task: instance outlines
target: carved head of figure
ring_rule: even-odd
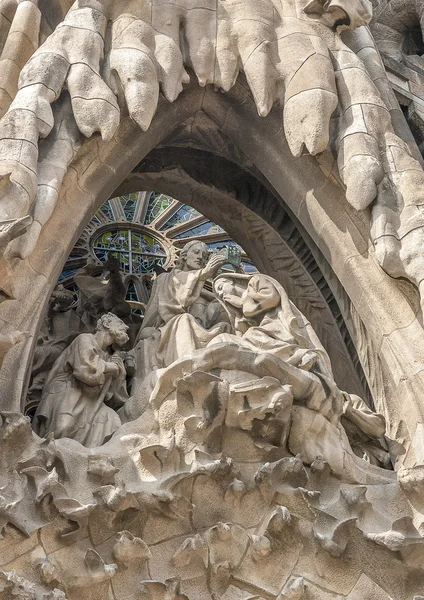
[[[249,281],[247,288],[241,297],[243,314],[248,318],[256,317],[269,310],[276,308],[281,303],[281,297],[279,292],[270,279],[259,274],[252,277]]]
[[[121,346],[125,344],[129,339],[127,334],[128,326],[118,317],[114,314],[109,312],[100,318],[97,323],[97,333],[103,334],[104,342],[104,346],[108,347],[113,344]]]
[[[218,298],[223,298],[228,295],[232,295],[236,293],[236,287],[235,283],[232,279],[228,277],[228,278],[222,276],[218,279],[214,289],[215,293]]]
[[[50,301],[50,307],[53,312],[65,312],[70,309],[75,300],[74,295],[71,291],[66,289],[63,285],[59,284],[55,289],[52,294]]]
[[[206,265],[208,256],[208,250],[207,245],[199,240],[192,240],[185,245],[182,249],[179,257],[176,263],[176,268],[187,271],[203,269]]]

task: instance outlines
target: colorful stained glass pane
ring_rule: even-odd
[[[144,223],[147,225],[150,224],[172,204],[176,201],[172,198],[163,194],[158,194],[152,193],[150,197],[145,219]]]
[[[191,237],[223,233],[225,231],[221,227],[210,221],[202,224],[194,228],[188,230],[176,236],[175,235],[175,239],[181,239]]]
[[[125,273],[147,273],[151,272],[156,264],[163,266],[166,261],[166,253],[164,249],[153,236],[146,235],[136,231],[119,229],[104,233],[94,241],[93,250],[97,258],[102,262],[106,262],[110,255],[119,259],[122,271]]]
[[[78,269],[64,269],[61,274],[59,278],[59,282],[60,282],[68,278],[72,277],[76,274],[77,270]]]
[[[121,201],[126,219],[129,222],[133,222],[139,196],[138,194],[129,194],[129,195],[121,197]]]
[[[137,292],[135,285],[133,281],[130,281],[128,285],[126,297],[127,302],[128,301],[139,301],[139,300]]]
[[[194,208],[187,205],[183,205],[160,229],[165,230],[169,229],[181,223],[187,222],[196,217],[201,216],[201,214]]]
[[[112,256],[120,261],[120,269],[123,274],[135,275],[143,287],[143,303],[150,294],[153,281],[152,274],[161,272],[169,259],[169,253],[156,237],[156,232],[151,228],[152,235],[148,235],[149,227],[167,208],[174,207],[174,213],[161,228],[170,245],[177,240],[181,240],[178,247],[188,238],[225,233],[221,227],[206,219],[201,223],[176,236],[169,229],[185,222],[190,228],[190,221],[202,215],[195,209],[187,205],[182,205],[172,198],[163,194],[151,192],[149,197],[145,220],[146,231],[137,230],[137,225],[118,225],[113,207],[117,201],[121,205],[126,221],[133,223],[136,215],[143,214],[139,203],[145,199],[145,194],[135,193],[126,195],[105,203],[91,221],[89,226],[75,246],[61,275],[59,281],[67,281],[66,286],[69,290],[77,270],[81,267],[87,256],[87,242],[90,238],[90,248],[100,262],[104,263]],[[236,246],[241,253],[241,247],[229,238],[223,241],[208,243],[209,250],[213,250],[227,246]],[[128,299],[139,300],[136,286],[133,281],[128,288]],[[247,260],[242,263],[245,272],[250,273],[256,272],[256,268]],[[109,230],[104,231],[105,217],[110,223]],[[102,229],[102,233],[96,235],[94,232]],[[118,218],[122,221],[122,212]],[[226,271],[231,265],[226,265]]]
[[[245,252],[244,251],[239,244],[237,244],[234,240],[228,239],[227,240],[216,242],[212,242],[207,244],[208,248],[211,250],[218,249],[222,248],[226,246],[236,246],[240,249],[243,254]]]
[[[245,273],[249,274],[252,273],[256,273],[257,271],[256,267],[251,263],[244,261],[242,261],[242,263]]]
[[[114,221],[114,217],[112,209],[109,201],[106,201],[102,206],[100,209],[100,213],[101,211],[105,217],[106,216],[108,220],[113,221]]]

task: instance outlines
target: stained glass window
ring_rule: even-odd
[[[139,301],[139,299],[137,291],[135,285],[133,281],[130,281],[128,285],[126,299],[128,301]]]
[[[196,209],[187,205],[183,205],[161,228],[161,230],[166,230],[171,228],[182,223],[190,220],[201,215]]]
[[[62,272],[59,278],[59,282],[72,277],[76,274],[77,270],[78,269],[67,269],[65,268]]]
[[[163,194],[159,194],[151,193],[147,210],[145,220],[146,225],[150,224],[157,218],[170,206],[173,201],[173,199]]]
[[[102,262],[106,262],[109,256],[120,259],[121,269],[124,273],[137,274],[148,273],[152,272],[155,264],[164,265],[166,258],[166,253],[164,249],[154,237],[129,229],[114,229],[101,234],[93,243],[93,250],[96,257]]]
[[[113,221],[114,217],[112,209],[109,201],[107,201],[101,206],[100,211],[109,221]]]
[[[236,246],[240,248],[243,254],[245,252],[244,251],[239,244],[237,244],[234,240],[228,239],[224,240],[223,240],[215,242],[211,242],[206,245],[212,250],[220,248],[226,246]]]
[[[134,220],[136,208],[137,206],[138,194],[128,194],[130,195],[121,197],[121,201],[126,219],[127,221],[131,222]]]
[[[248,273],[256,272],[256,269],[239,245],[230,238],[226,238],[223,228],[204,217],[195,209],[161,193],[148,192],[130,194],[104,203],[78,241],[71,254],[60,277],[60,281],[69,289],[75,289],[74,277],[78,269],[82,267],[90,260],[97,259],[100,270],[109,257],[116,257],[120,262],[120,269],[127,288],[127,300],[146,303],[150,295],[154,277],[164,270],[172,268],[176,256],[188,238],[207,236],[207,245],[211,250],[231,245],[237,246],[242,253],[241,259],[244,271]],[[172,228],[186,223],[187,228],[183,233]],[[113,207],[122,207],[117,216]],[[190,221],[197,220],[190,228]],[[226,265],[225,269],[231,269],[230,265]],[[127,224],[122,223],[123,219]]]
[[[175,239],[181,239],[191,237],[214,234],[219,233],[223,233],[224,229],[212,222],[208,221],[208,222],[202,224],[198,226],[188,230],[175,236]]]

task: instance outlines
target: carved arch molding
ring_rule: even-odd
[[[220,135],[232,146],[232,160],[257,177],[273,195],[276,205],[249,206],[274,228],[275,207],[285,206],[302,229],[348,324],[375,400],[391,425],[390,436],[406,444],[408,464],[424,461],[420,434],[424,418],[424,339],[417,287],[421,287],[424,256],[419,250],[423,234],[420,189],[424,180],[415,145],[398,137],[399,110],[368,29],[371,5],[367,0],[319,2],[257,0],[240,4],[232,0],[181,3],[79,0],[71,8],[68,2],[8,2],[0,3],[2,51],[0,154],[2,241],[2,298],[0,318],[5,335],[23,332],[5,356],[0,376],[0,398],[5,410],[19,409],[40,319],[66,257],[93,213],[111,196],[148,153],[174,135],[168,145],[188,145],[220,154]],[[177,169],[161,179],[177,185],[181,172]],[[11,239],[24,228],[28,229],[21,238]],[[155,179],[143,172],[143,182]]]

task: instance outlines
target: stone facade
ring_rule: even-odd
[[[424,335],[423,166],[424,125],[423,8],[421,0],[182,0],[177,3],[161,0],[0,0],[0,520],[0,598],[91,600],[418,600],[424,597]],[[110,263],[108,285],[101,287],[88,268],[81,286],[90,291],[83,313],[75,314],[65,290],[55,287],[65,261],[93,215],[109,197],[152,189],[179,198],[225,229],[245,249],[259,273],[220,271],[229,261],[223,252],[209,254],[201,240],[187,243],[172,267],[157,277],[141,326],[123,297],[119,273]],[[44,369],[32,423],[24,413],[33,365]],[[40,331],[48,343],[40,347]]]

